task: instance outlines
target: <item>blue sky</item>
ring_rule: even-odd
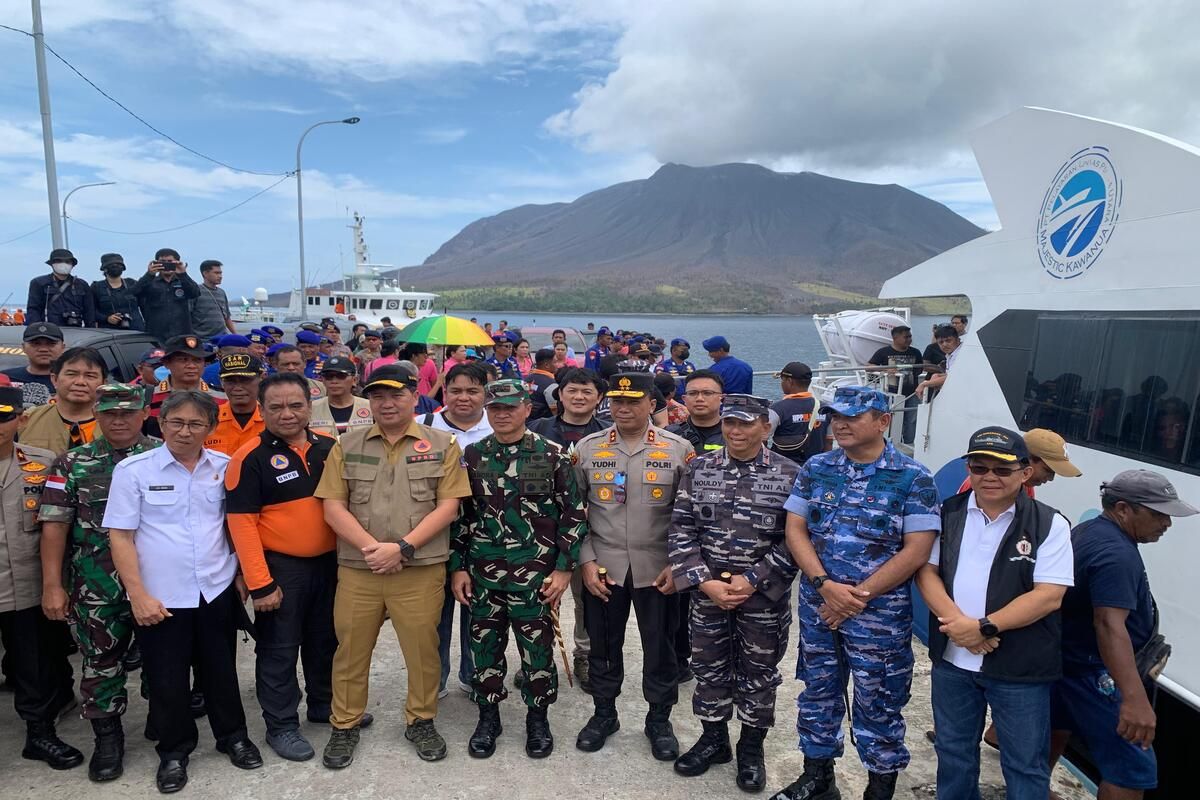
[[[636,2],[629,0],[448,0],[432,4],[393,0],[44,0],[47,41],[90,78],[155,125],[194,149],[239,168],[268,172],[292,170],[297,137],[312,122],[358,115],[361,125],[320,127],[304,145],[306,249],[310,278],[335,278],[341,258],[350,263],[349,212],[365,214],[373,261],[416,265],[471,220],[524,203],[568,200],[614,182],[646,177],[665,161],[699,164],[741,161],[909,186],[990,227],[997,223],[966,143],[969,130],[1022,104],[1043,105],[1130,122],[1195,142],[1197,48],[1159,46],[1164,38],[1193,41],[1197,22],[1184,3],[1113,4],[1122,24],[1063,36],[1086,3],[1068,2],[1049,10],[1025,1],[984,10],[935,2],[810,4],[783,0]],[[136,275],[159,246],[175,246],[193,266],[208,257],[226,262],[226,286],[234,298],[260,285],[283,290],[296,282],[295,185],[290,179],[235,212],[181,231],[150,236],[103,233],[84,226],[143,232],[185,224],[234,205],[278,179],[230,171],[187,153],[149,131],[51,58],[49,66],[61,193],[86,182],[112,180],[117,185],[83,190],[71,198],[70,242],[85,278],[96,279],[100,253],[120,251]],[[32,40],[0,30],[0,186],[5,190],[0,243],[43,225],[47,217]],[[48,229],[0,247],[0,296],[20,297],[51,247]],[[0,22],[27,31],[31,26],[28,0],[0,0]],[[1073,68],[1086,54],[1090,70]]]

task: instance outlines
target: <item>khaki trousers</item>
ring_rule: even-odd
[[[432,720],[437,714],[440,667],[437,627],[443,602],[443,588],[446,578],[445,564],[405,567],[397,574],[378,575],[369,570],[338,566],[338,583],[334,606],[334,623],[338,646],[333,662],[331,723],[334,728],[347,729],[358,725],[367,706],[369,677],[372,655],[386,612],[390,617],[404,658],[408,676],[408,688],[405,712],[409,726],[419,719]]]

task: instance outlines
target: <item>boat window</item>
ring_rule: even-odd
[[[980,339],[1022,431],[1037,427],[1052,429],[1073,443],[1154,464],[1200,474],[1200,313],[1054,312],[1009,311],[980,331]]]
[[[371,299],[369,302],[369,310],[378,310],[382,309],[383,302],[382,299]]]

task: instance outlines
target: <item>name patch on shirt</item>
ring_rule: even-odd
[[[406,456],[405,463],[410,464],[414,463],[435,462],[441,462],[445,453],[441,452],[418,453],[420,454]]]
[[[293,470],[276,476],[276,481],[280,484],[299,478],[300,474],[298,470]]]
[[[590,466],[596,469],[617,469],[617,462],[614,460],[592,460]]]
[[[155,492],[163,492],[174,491],[175,489],[174,485],[151,485],[148,487],[148,491]]]

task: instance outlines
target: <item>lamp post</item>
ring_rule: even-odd
[[[323,125],[336,124],[356,124],[360,121],[360,117],[350,117],[345,119],[318,122],[306,129],[299,139],[296,152],[296,167],[295,172],[297,191],[297,207],[298,221],[301,306],[300,311],[300,318],[303,322],[308,320],[307,305],[307,280],[304,251],[304,237],[303,214],[301,153],[302,146],[307,135],[315,128]]]
[[[115,185],[113,181],[84,184],[76,187],[67,193],[62,202],[61,214],[64,240],[64,247],[69,249],[69,242],[67,203],[70,198],[75,192],[85,188],[110,185]]]

